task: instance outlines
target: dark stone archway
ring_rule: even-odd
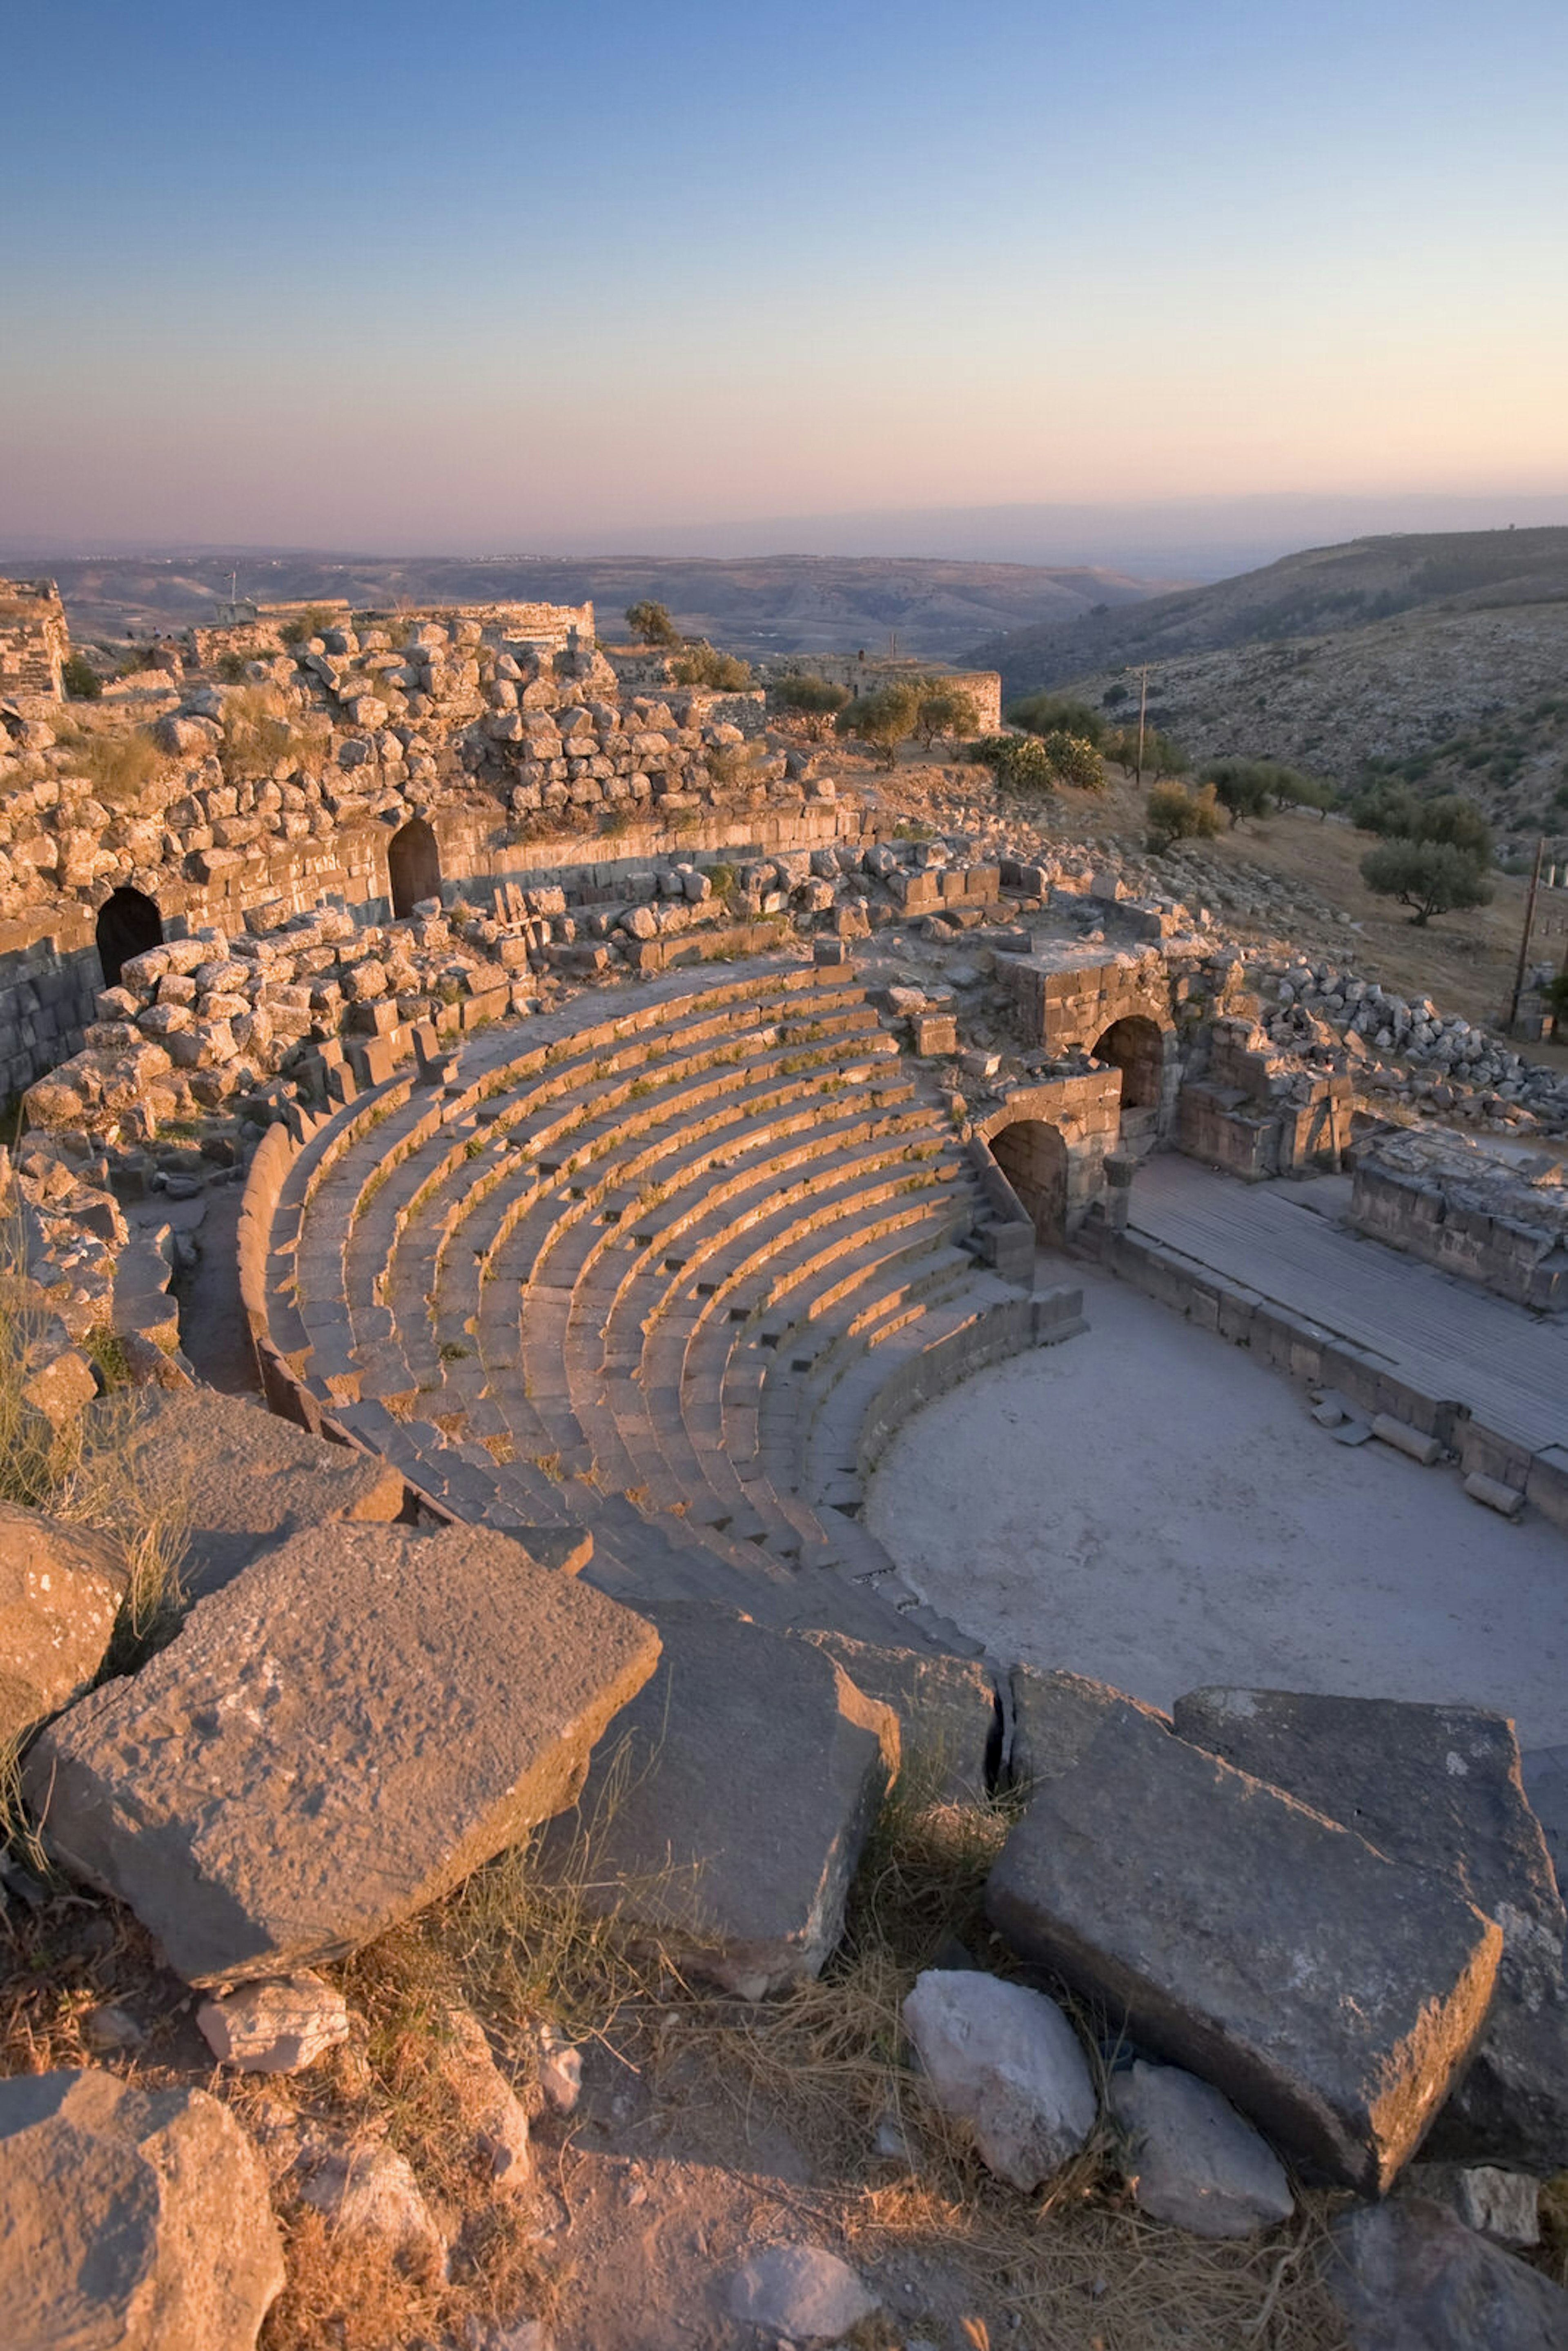
[[[1068,1148],[1060,1130],[1042,1120],[1022,1119],[991,1135],[988,1144],[994,1158],[1034,1224],[1037,1238],[1044,1246],[1061,1246],[1065,1238],[1068,1200]]]
[[[1123,1074],[1122,1100],[1123,1109],[1159,1109],[1162,1098],[1165,1054],[1162,1032],[1154,1019],[1139,1015],[1127,1015],[1111,1024],[1092,1049],[1094,1060],[1118,1067]]]
[[[122,886],[115,889],[99,911],[96,925],[96,938],[105,987],[118,986],[125,962],[163,943],[162,921],[156,903],[137,889]]]
[[[408,917],[418,902],[439,897],[442,881],[438,844],[432,827],[423,819],[413,818],[393,835],[388,846],[388,872],[394,919]]]

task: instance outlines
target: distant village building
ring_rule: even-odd
[[[231,627],[254,623],[259,617],[260,607],[253,600],[234,598],[230,600],[219,600],[214,606],[214,625],[218,627]]]

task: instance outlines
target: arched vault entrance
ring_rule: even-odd
[[[1061,1246],[1065,1238],[1068,1198],[1068,1155],[1065,1139],[1056,1127],[1040,1119],[1021,1119],[991,1135],[989,1144],[994,1158],[1034,1224],[1037,1239],[1044,1246]]]
[[[118,986],[123,964],[163,942],[162,922],[157,904],[134,887],[123,886],[116,888],[99,909],[96,923],[96,940],[106,988]]]
[[[1161,1104],[1164,1071],[1164,1040],[1155,1020],[1141,1015],[1127,1015],[1111,1023],[1092,1048],[1092,1058],[1117,1067],[1122,1071],[1122,1103],[1124,1110],[1158,1109]]]
[[[413,818],[393,835],[388,846],[389,881],[394,918],[406,918],[419,901],[440,897],[441,872],[438,844],[430,824],[421,818]]]

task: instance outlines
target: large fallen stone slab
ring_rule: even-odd
[[[804,1631],[800,1636],[829,1651],[864,1695],[890,1706],[899,1719],[902,1776],[915,1793],[954,1802],[985,1801],[993,1780],[1000,1745],[1000,1712],[991,1674],[980,1661],[873,1645],[826,1629]]]
[[[108,2073],[90,2069],[0,2079],[0,2274],[5,2280],[4,2340],[16,2351],[253,2351],[262,2320],[285,2283],[282,2249],[261,2158],[228,2107],[199,2089],[145,2089]]]
[[[1218,1687],[1197,1691],[1176,1702],[1176,1732],[1349,1826],[1391,1858],[1449,1882],[1503,1930],[1503,1949],[1492,2007],[1475,2053],[1431,2130],[1428,2153],[1496,2158],[1548,2172],[1568,2163],[1568,1998],[1563,1964],[1568,1923],[1543,1835],[1523,1790],[1516,1736],[1506,1718],[1475,1708]]]
[[[923,1971],[903,2004],[902,2017],[936,2106],[964,2127],[988,2169],[1027,2193],[1033,2190],[1081,2151],[1097,2121],[1097,2096],[1083,2049],[1061,2008],[1038,1991],[976,1970]]]
[[[122,1458],[126,1472],[147,1492],[166,1499],[188,1531],[181,1578],[195,1598],[223,1587],[256,1558],[298,1532],[335,1521],[392,1522],[404,1508],[405,1488],[401,1473],[374,1457],[324,1440],[244,1399],[201,1388],[185,1392],[143,1391],[129,1421],[120,1397],[89,1408],[82,1425],[87,1442],[110,1442]]]
[[[1568,2295],[1542,2273],[1468,2229],[1440,2206],[1413,2199],[1352,2209],[1334,2223],[1323,2273],[1328,2291],[1345,2320],[1352,2351],[1568,2351]]]
[[[193,1609],[180,1635],[134,1677],[91,1693],[43,1735],[29,1756],[25,1792],[60,1861],[136,1911],[185,1980],[202,1985],[285,1974],[353,1949],[439,1896],[487,1858],[575,1798],[595,1740],[653,1671],[660,1643],[651,1625],[589,1586],[538,1567],[508,1535],[468,1526],[425,1533],[404,1528],[334,1525],[296,1536]]]
[[[1501,1943],[1500,1930],[1451,1886],[1388,1859],[1348,1829],[1171,1733],[1161,1718],[1091,1681],[1059,1674],[1038,1677],[1032,1698],[1032,1794],[987,1886],[989,1917],[1013,1949],[1104,2005],[1113,2028],[1214,2085],[1289,2155],[1329,2181],[1381,2193],[1419,2141],[1479,2033],[1491,1992]]]
[[[577,1884],[585,1906],[656,1933],[688,1970],[750,1999],[817,1974],[841,1937],[847,1891],[873,1817],[897,1764],[897,1723],[890,1708],[864,1697],[826,1651],[696,1602],[659,1606],[656,1617],[664,1646],[657,1671],[600,1746],[576,1810],[554,1823],[543,1841],[538,1867],[550,1877]]]
[[[129,1578],[128,1563],[119,1544],[104,1534],[0,1500],[0,1746],[17,1740],[86,1688],[103,1661]]]

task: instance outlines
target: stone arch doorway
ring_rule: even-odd
[[[1044,1121],[1027,1118],[1017,1121],[989,1136],[989,1148],[997,1163],[1034,1224],[1037,1239],[1041,1245],[1061,1247],[1065,1239],[1068,1202],[1068,1147],[1059,1129]]]
[[[389,880],[394,918],[406,918],[419,901],[440,897],[441,877],[439,849],[433,829],[423,819],[414,818],[406,822],[392,837],[387,848]]]
[[[99,910],[96,920],[96,941],[106,987],[118,986],[125,962],[163,943],[162,921],[156,903],[142,893],[127,885],[115,888]]]
[[[1162,1100],[1165,1054],[1162,1032],[1155,1020],[1141,1015],[1127,1015],[1113,1022],[1092,1049],[1093,1058],[1119,1068],[1122,1072],[1122,1103],[1124,1110],[1158,1110]]]

